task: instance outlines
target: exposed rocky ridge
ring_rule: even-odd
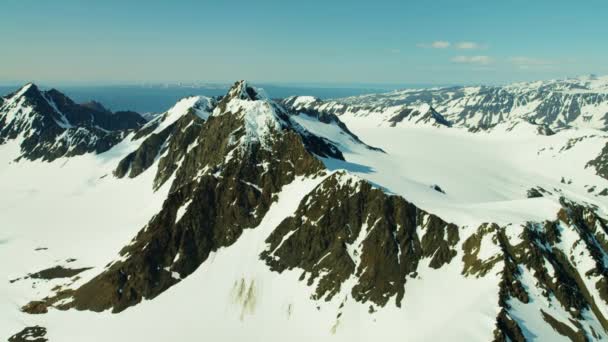
[[[83,106],[75,103],[57,90],[41,91],[33,84],[27,84],[16,92],[4,98],[0,107],[0,144],[16,139],[20,142],[21,152],[20,158],[24,158],[32,160],[41,159],[45,161],[50,161],[62,157],[68,157],[92,152],[97,153],[105,152],[124,138],[128,130],[137,128],[146,122],[138,113],[130,112],[121,112],[113,113],[89,106]]]
[[[608,272],[608,222],[596,213],[594,208],[561,199],[563,209],[557,214],[557,220],[523,225],[518,233],[513,226],[502,227],[495,224],[483,224],[459,246],[459,233],[457,227],[419,209],[396,196],[390,196],[346,174],[338,173],[328,178],[303,200],[295,215],[282,222],[268,238],[268,249],[260,255],[272,269],[278,272],[296,268],[303,270],[301,279],[316,287],[314,299],[329,300],[340,291],[343,284],[354,277],[353,287],[349,289],[354,300],[384,306],[394,295],[397,305],[401,304],[408,276],[415,276],[417,266],[423,258],[430,258],[429,267],[438,268],[451,261],[456,254],[461,254],[464,267],[461,273],[468,277],[484,277],[499,268],[501,277],[498,295],[500,311],[497,317],[495,336],[496,341],[524,341],[534,329],[529,322],[535,319],[528,314],[536,315],[557,333],[577,342],[608,338]]]
[[[442,119],[455,126],[476,130],[485,130],[501,123],[505,123],[515,119],[523,119],[556,130],[572,127],[589,127],[604,130],[608,129],[608,77],[581,77],[583,78],[540,82],[522,83],[500,86],[456,87],[402,90],[381,94],[374,94],[324,101],[310,97],[292,97],[287,101],[298,107],[352,117],[372,116],[377,118],[378,122],[391,126],[397,124],[407,118],[416,124],[424,123],[441,124]],[[430,108],[439,116],[435,118],[416,108]],[[419,113],[425,114],[423,120],[414,118],[420,117]]]
[[[396,305],[400,307],[407,276],[415,276],[418,265],[422,259],[428,258],[430,267],[438,268],[451,261],[456,254],[455,246],[459,239],[457,227],[419,209],[399,196],[389,195],[373,187],[367,182],[339,171],[329,177],[303,199],[295,215],[282,222],[267,239],[268,249],[260,255],[274,271],[281,272],[287,269],[298,268],[304,270],[301,279],[307,278],[308,285],[316,284],[315,299],[330,299],[340,291],[342,285],[352,276],[356,281],[350,293],[354,299],[364,303],[368,301],[380,306],[385,306],[389,299],[395,296]]]
[[[98,102],[90,102],[83,104],[78,104],[73,101],[62,93],[55,89],[42,92],[43,97],[47,100],[52,107],[67,119],[70,126],[96,126],[109,131],[116,130],[124,130],[138,127],[145,123],[145,120],[137,113],[130,111],[120,111],[113,113],[105,108]]]
[[[336,114],[328,111],[319,110],[313,106],[305,105],[311,103],[311,102],[302,101],[298,102],[301,97],[295,97],[295,96],[280,100],[279,101],[284,107],[298,115],[301,114],[305,114],[314,118],[315,118],[321,122],[328,124],[337,124],[342,130],[356,141],[362,144],[365,144],[355,134],[351,132],[345,124],[340,120]],[[313,98],[312,103],[316,104],[322,103],[320,99]],[[378,150],[382,149],[367,146],[369,148]]]
[[[318,156],[344,159],[339,149],[330,141],[309,131],[290,119],[295,113],[288,110],[280,104],[267,98],[263,91],[250,86],[244,81],[238,81],[230,90],[227,95],[218,99],[202,97],[194,97],[183,99],[174,107],[145,125],[136,132],[131,140],[142,140],[138,148],[121,161],[114,173],[119,178],[127,176],[134,178],[153,165],[155,161],[160,160],[154,187],[160,187],[173,173],[186,152],[201,140],[204,123],[212,117],[227,115],[235,117],[242,125],[233,129],[240,135],[238,140],[234,134],[231,139],[241,150],[253,142],[258,143],[263,148],[271,131],[292,130],[299,135],[308,150]],[[323,123],[338,125],[344,132],[354,138],[356,142],[370,149],[381,150],[365,145],[335,116],[322,115],[314,118]]]
[[[499,285],[499,303],[501,310],[497,318],[495,341],[525,341],[524,333],[534,330],[529,324],[536,319],[544,320],[553,330],[575,341],[595,340],[607,337],[608,325],[606,318],[608,299],[606,290],[608,245],[606,220],[598,216],[593,209],[562,199],[563,209],[559,212],[556,220],[539,223],[528,222],[518,233],[508,231],[517,228],[512,226],[503,227],[493,224],[484,224],[472,235],[466,239],[463,245],[464,275],[482,277],[495,270],[497,265],[503,265],[500,274],[502,279]],[[486,248],[485,259],[479,258],[479,252]],[[486,253],[488,249],[496,249],[495,253]]]
[[[155,181],[155,188],[160,187],[173,173],[177,168],[177,164],[191,148],[203,129],[203,124],[216,104],[214,99],[198,97],[191,97],[182,100],[167,112],[157,117],[138,130],[131,139],[135,141],[140,140],[139,147],[120,161],[114,173],[116,177],[121,178],[127,176],[134,178],[149,168],[158,160],[159,164]]]
[[[587,163],[586,167],[593,167],[596,171],[597,175],[603,178],[608,179],[608,142],[603,148],[600,153],[596,158],[592,160]]]
[[[257,227],[279,190],[299,176],[317,177],[325,168],[316,156],[341,157],[341,153],[329,142],[315,136],[290,120],[287,112],[279,106],[257,95],[258,91],[239,81],[218,104],[211,116],[204,120],[188,112],[166,128],[172,135],[162,144],[152,144],[150,139],[157,139],[153,133],[146,140],[153,148],[166,144],[166,154],[160,159],[157,180],[157,187],[168,179],[167,175],[175,173],[175,178],[161,210],[120,253],[121,258],[107,266],[106,270],[78,289],[60,292],[54,297],[32,303],[23,309],[29,312],[44,312],[49,304],[64,309],[70,308],[99,311],[110,308],[116,313],[138,303],[144,298],[153,298],[196,270],[207,258],[211,252],[234,243],[245,229]],[[145,154],[141,148],[130,160],[132,165],[138,153]],[[188,127],[193,127],[195,133],[188,133]],[[127,168],[123,166],[120,171],[124,175]],[[260,123],[264,127],[251,124]],[[67,302],[59,301],[69,298]]]
[[[401,122],[406,121],[411,121],[417,124],[423,123],[428,124],[432,124],[436,126],[441,126],[441,125],[449,127],[452,125],[451,122],[446,119],[432,107],[430,107],[427,109],[423,107],[426,111],[422,112],[418,109],[412,108],[404,108],[400,110],[397,114],[388,119],[390,126],[394,127]]]
[[[156,189],[171,180],[170,192],[161,209],[127,246],[120,251],[120,258],[109,264],[100,274],[78,289],[62,290],[49,298],[33,302],[22,309],[31,313],[44,313],[49,306],[64,309],[123,311],[145,299],[154,298],[195,271],[216,249],[231,246],[245,230],[258,226],[281,188],[298,177],[328,177],[301,201],[295,214],[279,224],[267,239],[268,247],[260,256],[270,269],[280,273],[289,269],[303,270],[301,279],[314,287],[314,300],[330,300],[345,289],[357,302],[370,304],[371,312],[394,301],[401,307],[408,281],[417,277],[418,269],[428,266],[440,272],[444,266],[462,262],[462,275],[469,278],[486,277],[498,273],[502,279],[496,286],[497,297],[496,340],[523,340],[535,330],[529,326],[531,312],[560,334],[574,340],[607,339],[606,324],[608,283],[606,273],[608,244],[606,220],[595,213],[595,209],[562,200],[563,209],[555,221],[527,224],[514,234],[514,226],[503,227],[490,223],[482,225],[472,232],[464,227],[457,227],[417,207],[401,197],[389,194],[365,181],[341,171],[328,175],[318,157],[345,158],[334,144],[294,122],[293,118],[298,112],[270,100],[261,92],[243,82],[238,82],[224,98],[189,107],[171,119],[169,113],[142,127],[130,137],[139,147],[121,162],[115,172],[118,177],[135,177],[156,164]],[[326,123],[340,123],[337,117],[321,113],[306,114]],[[541,188],[534,188],[533,197],[544,194]]]
[[[21,331],[8,338],[8,342],[46,342],[49,340],[45,337],[47,333],[46,328],[38,326],[33,326],[31,327],[26,327]]]
[[[337,100],[324,101],[306,96],[300,97],[296,96],[285,99],[281,102],[294,111],[322,117],[337,117],[341,116],[354,117],[364,117],[370,115],[380,115],[379,122],[394,127],[402,123],[407,123],[423,125],[442,126],[450,127],[453,124],[431,106],[425,104],[419,105],[376,106],[373,104],[362,103],[354,104],[341,103]]]

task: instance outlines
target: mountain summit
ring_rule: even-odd
[[[384,108],[386,116],[371,115],[376,107],[353,107],[308,97],[274,100],[246,81],[237,81],[223,97],[186,96],[147,123],[126,129],[101,119],[114,116],[99,105],[78,105],[56,91],[43,92],[31,85],[4,99],[1,116],[18,133],[0,145],[0,188],[8,194],[0,199],[0,216],[8,238],[0,240],[0,255],[7,264],[0,271],[9,282],[0,283],[9,323],[0,327],[12,340],[42,338],[67,340],[75,336],[94,336],[103,340],[147,340],[238,339],[349,341],[380,339],[494,341],[559,340],[608,340],[608,206],[607,153],[608,134],[601,131],[563,128],[542,135],[536,130],[511,129],[473,128],[447,121],[434,105],[423,103]],[[31,136],[68,136],[82,130],[114,137],[110,149],[87,155],[64,153],[44,164],[26,154],[17,164],[5,156]],[[55,151],[42,142],[33,151]],[[160,317],[163,324],[149,324]],[[365,140],[385,149],[370,147]]]
[[[61,157],[67,157],[92,152],[101,153],[106,151],[120,141],[127,131],[141,126],[146,122],[139,114],[132,112],[122,112],[112,113],[94,106],[77,104],[60,92],[54,89],[42,91],[34,84],[28,83],[17,91],[3,98],[0,107],[0,143],[16,142],[20,147],[20,153],[17,157],[33,160],[40,159],[48,162]]]

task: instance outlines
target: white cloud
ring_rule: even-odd
[[[440,49],[447,48],[451,45],[450,42],[446,41],[436,41],[431,44],[431,46],[434,48]]]
[[[425,48],[444,49],[450,47],[451,45],[451,43],[447,41],[446,41],[438,40],[440,41],[435,41],[429,44],[427,43],[422,43],[417,45],[418,47]]]
[[[510,57],[509,62],[518,67],[525,70],[530,69],[536,69],[551,68],[558,64],[554,61],[542,59],[528,57],[520,56],[515,57]]]
[[[466,64],[470,64],[487,65],[491,63],[493,61],[491,57],[483,55],[480,55],[476,56],[457,56],[451,59],[453,61],[451,62]]]
[[[462,49],[469,50],[478,49],[482,48],[482,46],[475,42],[465,41],[463,42],[459,42],[455,44],[455,47],[458,49]]]
[[[421,43],[416,45],[421,48],[445,49],[452,47],[452,48],[464,50],[471,50],[484,49],[488,46],[475,42],[471,41],[461,41],[456,43],[452,43],[448,41],[443,40],[440,40],[429,43]]]

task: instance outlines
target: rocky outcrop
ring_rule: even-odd
[[[608,102],[608,78],[583,77],[578,79],[555,80],[543,82],[522,83],[500,86],[445,87],[424,89],[407,89],[377,94],[370,94],[326,101],[304,96],[288,98],[288,102],[293,106],[330,113],[340,116],[344,122],[351,118],[370,116],[376,118],[378,124],[392,126],[407,121],[417,124],[430,124],[440,126],[450,125],[465,128],[474,132],[490,129],[500,124],[524,120],[535,124],[539,135],[552,135],[555,131],[571,127],[590,127],[603,130],[608,130],[608,114],[605,109]]]
[[[394,127],[402,123],[408,122],[413,124],[450,127],[453,124],[431,106],[425,104],[419,105],[399,105],[393,106],[377,105],[372,102],[367,104],[365,95],[360,102],[346,103],[342,103],[341,100],[333,100],[325,101],[317,99],[307,101],[302,99],[308,97],[290,97],[282,101],[287,107],[296,112],[319,117],[325,117],[338,119],[340,116],[351,117],[362,117],[370,115],[374,115],[379,116],[378,122]]]
[[[62,309],[72,308],[99,311],[110,309],[117,313],[145,299],[153,298],[196,270],[208,257],[211,252],[234,243],[245,229],[257,227],[279,190],[299,176],[317,177],[325,168],[315,156],[335,149],[319,139],[313,146],[305,141],[311,133],[304,134],[301,127],[292,125],[287,114],[267,100],[243,99],[240,95],[252,96],[254,89],[239,91],[244,84],[238,82],[229,94],[237,94],[233,99],[219,102],[217,111],[205,121],[186,116],[177,120],[165,154],[159,165],[159,181],[166,180],[166,174],[175,172],[175,177],[161,211],[141,230],[131,243],[120,251],[120,258],[107,266],[106,270],[78,289],[65,291],[36,304],[36,307],[54,305]],[[252,127],[247,124],[251,114],[267,127]],[[189,135],[184,127],[200,126],[195,134]],[[67,304],[58,304],[60,299],[67,299]],[[264,112],[253,111],[262,107]]]
[[[309,285],[316,284],[315,298],[329,300],[341,290],[342,284],[353,276],[357,281],[351,292],[353,298],[361,302],[369,301],[383,307],[393,296],[400,307],[407,276],[415,275],[419,264],[425,258],[432,268],[438,268],[451,261],[456,254],[455,246],[459,239],[457,227],[419,209],[399,196],[389,195],[380,189],[374,188],[367,182],[339,171],[330,176],[304,198],[295,214],[281,223],[267,239],[269,247],[261,256],[272,270],[279,272],[296,268],[303,270],[302,279],[306,278]]]
[[[68,157],[90,153],[103,153],[121,141],[129,130],[139,127],[146,122],[138,113],[130,112],[122,112],[114,113],[94,107],[78,105],[57,90],[41,91],[33,84],[28,84],[16,92],[7,96],[0,107],[0,144],[12,140],[16,140],[20,143],[21,153],[18,159],[23,158],[31,160],[38,160],[51,161],[61,157]]]
[[[607,228],[606,221],[595,213],[593,209],[562,199],[563,209],[559,212],[556,220],[539,223],[529,223],[524,226],[517,242],[509,238],[504,228],[495,227],[490,232],[503,253],[494,257],[501,258],[504,265],[501,275],[499,304],[502,310],[497,318],[496,341],[524,341],[522,331],[526,330],[526,317],[517,317],[522,314],[512,308],[524,305],[535,305],[538,315],[558,333],[575,341],[596,340],[608,330],[608,322],[604,314],[608,299],[604,290],[608,272],[606,263],[608,247],[606,238]],[[557,316],[567,317],[567,321],[561,321]]]
[[[244,82],[237,82],[225,97],[218,99],[189,98],[175,111],[168,112],[129,135],[130,143],[139,145],[116,167],[116,177],[136,177],[147,170],[156,170],[153,187],[168,186],[168,194],[160,210],[119,252],[119,256],[78,288],[61,287],[53,295],[25,304],[23,311],[42,315],[50,308],[121,312],[147,299],[155,298],[197,270],[218,249],[231,247],[246,230],[258,227],[284,186],[301,177],[317,179],[318,185],[298,203],[295,212],[271,229],[259,254],[260,261],[275,273],[297,272],[313,293],[312,301],[341,300],[344,294],[373,313],[389,305],[406,308],[405,293],[415,280],[421,285],[425,272],[441,272],[449,267],[451,276],[464,277],[471,281],[487,281],[496,293],[494,338],[498,341],[520,341],[532,338],[530,322],[544,322],[557,334],[573,340],[593,340],[607,337],[608,325],[605,315],[608,304],[608,223],[597,208],[561,199],[562,208],[555,220],[503,226],[490,222],[474,227],[458,227],[395,195],[345,171],[328,172],[321,160],[344,157],[337,145],[302,126],[295,117],[305,112],[289,109]],[[255,312],[260,281],[243,276],[235,279],[230,297],[239,308],[241,319]],[[341,127],[335,116],[309,112],[307,120],[317,119],[310,127],[325,124]],[[535,187],[520,195],[553,197],[556,193]],[[444,192],[434,184],[425,190],[435,192]],[[49,269],[50,273],[69,274],[65,270]],[[337,311],[340,318],[346,297]],[[291,316],[291,302],[287,310]]]
[[[301,97],[290,97],[279,101],[289,111],[296,115],[304,114],[314,118],[323,123],[328,124],[336,124],[344,132],[349,135],[352,139],[360,144],[364,145],[368,148],[373,150],[382,151],[381,149],[369,146],[364,143],[351,131],[348,128],[339,118],[335,113],[319,109],[312,105],[319,105],[323,102],[318,99],[314,99],[314,101],[308,102],[302,102],[297,100]]]
[[[8,338],[8,342],[46,342],[49,340],[45,337],[47,333],[46,328],[39,326],[34,326],[30,327],[25,327],[23,330]]]
[[[289,129],[297,133],[308,151],[318,156],[344,160],[342,153],[332,142],[305,129],[291,119],[295,112],[290,111],[278,103],[270,100],[258,89],[251,87],[244,80],[235,84],[226,96],[216,99],[197,97],[197,101],[188,102],[190,98],[183,99],[176,106],[143,127],[136,132],[132,139],[142,141],[137,149],[125,157],[119,164],[114,173],[117,177],[122,178],[128,175],[132,178],[137,176],[146,170],[158,160],[158,167],[155,179],[155,187],[157,188],[164,184],[177,169],[185,154],[194,146],[200,143],[203,133],[204,122],[214,117],[226,115],[241,117],[244,121],[238,121],[242,126],[234,128],[236,133],[246,133],[239,138],[247,141],[251,138],[257,139],[255,128],[265,130],[265,121],[259,128],[258,117],[259,111],[269,111],[273,113],[270,127],[278,131]],[[347,134],[352,135],[356,142],[369,148],[375,149],[366,145],[350,132],[337,118],[321,116],[317,118],[321,123],[331,124],[335,123]],[[239,104],[263,104],[262,108],[239,107]],[[247,125],[254,126],[250,132],[244,131]],[[263,146],[265,141],[255,141]],[[251,114],[243,116],[247,110]]]
[[[603,178],[608,179],[608,142],[603,148],[600,153],[596,158],[592,160],[587,163],[586,167],[593,167],[596,171],[597,175]]]

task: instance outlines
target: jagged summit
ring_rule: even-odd
[[[41,91],[34,83],[28,83],[15,92],[6,96],[0,104],[0,143],[15,141],[20,145],[21,153],[14,158],[39,159],[50,161],[63,156],[70,156],[93,152],[100,153],[106,151],[122,139],[125,131],[136,128],[144,124],[145,120],[138,114],[133,112],[118,112],[114,113],[94,107],[78,104],[62,93],[55,89]]]
[[[310,96],[293,96],[282,100],[282,103],[293,111],[305,113],[314,113],[318,116],[326,116],[341,117],[345,119],[368,117],[377,120],[378,124],[394,127],[406,124],[423,125],[429,125],[439,127],[449,127],[453,124],[441,114],[431,105],[424,103],[409,105],[405,104],[385,105],[381,105],[377,106],[373,103],[367,103],[363,95],[360,102],[354,103],[341,103],[340,100],[330,100],[326,101]]]
[[[30,95],[31,94],[39,93],[39,89],[36,84],[35,85],[33,82],[29,82],[25,84],[20,88],[11,94],[8,95],[7,98],[23,96],[24,95],[29,91],[31,91]]]
[[[239,80],[231,87],[226,96],[230,100],[234,99],[247,100],[260,100],[267,99],[266,95],[262,89],[256,88],[250,85],[248,81],[243,80]]]
[[[239,140],[238,144],[242,146],[249,146],[253,144],[259,144],[263,147],[268,147],[268,137],[274,134],[280,134],[285,129],[295,125],[290,121],[288,112],[275,101],[271,100],[264,94],[263,90],[252,86],[245,81],[238,81],[233,86],[221,100],[213,112],[213,116],[220,116],[229,115],[242,122],[241,127],[244,133]]]
[[[217,100],[213,98],[202,96],[189,96],[181,99],[167,111],[157,116],[140,129],[145,130],[152,126],[155,127],[155,131],[160,131],[172,124],[183,116],[191,114],[195,115],[204,120],[208,118],[217,103]]]
[[[296,110],[303,109],[311,106],[311,104],[323,102],[321,99],[313,96],[291,96],[286,98],[281,102],[285,105]]]
[[[532,120],[555,131],[571,128],[590,128],[608,130],[608,76],[590,76],[567,79],[517,83],[501,86],[464,86],[421,89],[406,89],[377,94],[371,94],[321,101],[308,97],[288,98],[285,103],[298,110],[306,109],[335,114],[348,124],[350,120],[365,118],[375,121],[380,125],[393,126],[401,126],[405,121],[395,124],[396,120],[408,117],[410,122],[417,124],[431,124],[435,126],[445,126],[448,122],[452,127],[468,129],[474,131],[486,130],[500,124],[507,124],[521,119]],[[418,115],[410,115],[415,112],[422,113]],[[422,110],[430,107],[432,111]],[[425,117],[422,121],[417,117]]]
[[[341,120],[353,112],[338,112],[339,104],[308,97],[273,100],[248,83],[239,81],[224,97],[189,96],[141,127],[121,133],[118,146],[106,155],[30,165],[17,163],[1,166],[0,217],[10,239],[0,241],[4,267],[2,291],[12,325],[2,329],[18,338],[36,336],[46,327],[50,337],[95,336],[101,340],[162,340],[169,335],[180,340],[238,339],[349,341],[381,339],[485,341],[562,340],[608,340],[608,221],[605,217],[606,195],[606,150],[591,163],[601,178],[583,166],[598,153],[608,138],[606,134],[569,131],[549,137],[516,133],[534,130],[552,134],[546,123],[523,118],[492,126],[481,134],[427,127],[442,117],[434,105],[426,101],[385,107],[382,125],[368,117],[351,127],[365,139],[386,147],[387,153],[377,153],[352,134]],[[68,98],[27,87],[20,98],[7,98],[0,106],[12,110],[12,102],[19,104],[14,117],[46,118],[50,124],[34,131],[48,135],[54,128],[71,139],[97,118],[89,112],[81,122]],[[164,324],[150,324],[151,317],[163,317]],[[205,329],[191,329],[194,322],[206,322]],[[367,107],[361,103],[358,113],[364,116]]]
[[[114,173],[118,177],[136,177],[154,165],[158,160],[158,169],[155,183],[157,187],[163,184],[179,167],[180,161],[196,151],[195,147],[207,138],[213,137],[218,148],[225,148],[225,158],[248,158],[262,150],[269,152],[275,151],[277,143],[285,139],[299,139],[308,152],[317,156],[343,160],[339,142],[343,135],[350,137],[353,144],[369,148],[348,130],[337,117],[321,116],[313,117],[313,122],[321,126],[315,127],[303,125],[298,113],[288,110],[281,104],[267,97],[261,89],[256,88],[244,81],[239,81],[220,99],[197,96],[188,97],[179,101],[170,109],[149,122],[135,133],[132,139],[141,141],[139,147],[121,161]],[[333,135],[324,134],[321,128],[330,125],[336,128]]]

